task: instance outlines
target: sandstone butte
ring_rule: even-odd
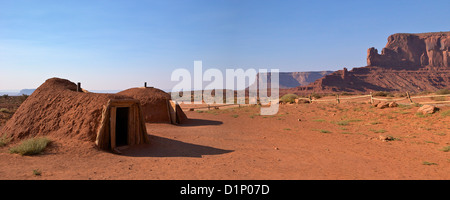
[[[450,87],[450,32],[434,32],[432,33],[421,33],[417,34],[401,33],[394,34],[389,36],[386,46],[382,49],[381,54],[373,47],[368,49],[367,54],[367,66],[354,68],[351,71],[346,68],[334,72],[321,78],[306,86],[301,86],[293,88],[280,90],[280,94],[293,93],[300,94],[344,92],[355,93],[366,93],[372,91],[410,92],[433,91]]]

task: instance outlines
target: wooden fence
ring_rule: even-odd
[[[370,99],[370,103],[372,103],[373,104],[375,100],[381,101],[394,102],[405,100],[410,100],[408,101],[412,104],[416,103],[423,104],[446,104],[450,103],[450,101],[445,100],[445,101],[422,102],[414,102],[413,99],[427,98],[440,97],[449,97],[450,95],[450,94],[440,95],[417,96],[410,96],[409,92],[406,92],[406,96],[404,97],[398,98],[392,99],[394,98],[384,98],[374,97],[372,93],[368,95],[355,96],[349,97],[340,97],[340,95],[336,94],[336,99],[313,99],[310,94],[309,98],[303,98],[301,97],[296,99],[296,104],[300,100],[306,100],[310,102],[308,103],[319,102],[333,102],[333,101],[339,104],[342,100],[350,100],[362,98],[366,98]]]
[[[440,95],[417,96],[410,96],[409,92],[406,92],[406,95],[404,97],[396,98],[385,98],[374,96],[371,92],[369,95],[351,96],[342,97],[336,93],[335,99],[314,99],[311,95],[307,98],[303,97],[296,98],[295,101],[297,104],[299,100],[305,100],[309,103],[320,102],[334,102],[338,104],[343,100],[350,100],[367,98],[368,102],[372,104],[376,101],[396,102],[401,101],[408,100],[411,105],[416,103],[421,104],[450,104],[450,101],[444,100],[446,101],[438,101],[426,102],[414,101],[414,99],[428,98],[439,97],[450,97],[450,94]],[[185,108],[185,110],[193,111],[196,110],[205,110],[218,109],[221,107],[231,107],[229,106],[239,107],[248,106],[252,104],[215,104],[217,105],[206,104],[205,106],[193,107],[189,108]]]
[[[208,104],[205,106],[195,107],[187,108],[188,111],[201,110],[205,110],[205,109],[209,110],[214,109],[219,109],[221,107],[227,107],[232,106],[236,107],[247,106],[250,104],[240,105],[242,104],[224,104],[212,105]]]

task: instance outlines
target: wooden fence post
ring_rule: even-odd
[[[371,96],[370,103],[373,104],[374,104],[373,95],[371,91],[370,93],[370,98]]]
[[[409,92],[406,92],[407,97],[409,100],[412,105],[414,103],[411,98]]]
[[[339,98],[339,94],[336,94],[336,101],[338,105],[340,102]]]
[[[312,97],[313,96],[309,95],[309,102],[311,105],[312,101]]]

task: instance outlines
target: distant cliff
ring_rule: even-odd
[[[281,91],[279,93],[294,93],[301,94],[314,93],[348,92],[389,91],[409,91],[413,92],[428,91],[433,91],[450,87],[450,32],[437,32],[433,33],[407,34],[406,33],[394,34],[388,37],[388,41],[386,47],[382,49],[381,54],[373,47],[368,49],[367,54],[367,66],[364,67],[354,68],[350,71],[345,68],[337,71],[325,76],[306,86],[301,86]]]
[[[439,32],[437,33],[407,34],[396,34],[389,36],[386,47],[382,49],[381,54],[373,47],[368,49],[367,58],[367,65],[370,66],[395,67],[411,67],[411,68],[423,66],[438,67],[450,67],[450,32]]]
[[[19,95],[23,95],[23,94],[27,95],[31,95],[36,89],[22,89],[21,91],[20,89]]]
[[[311,71],[307,72],[279,72],[279,88],[283,89],[287,88],[291,88],[301,86],[305,86],[325,76],[326,75],[330,74],[334,71]],[[256,80],[254,84],[258,82],[261,75],[266,76],[267,76],[267,83],[271,84],[271,74],[261,73],[263,74],[257,74]]]

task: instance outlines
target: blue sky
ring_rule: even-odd
[[[227,68],[262,68],[266,69],[277,68],[282,72],[299,71],[338,70],[344,67],[350,68],[365,66],[367,49],[374,46],[380,50],[385,46],[388,36],[394,33],[412,33],[446,31],[450,31],[450,1],[420,1],[408,0],[386,1],[331,1],[203,0],[160,0],[156,1],[126,0],[76,0],[71,1],[25,0],[0,0],[0,90],[17,90],[25,88],[36,88],[50,77],[59,77],[83,83],[83,87],[89,90],[111,90],[142,86],[143,82],[164,89],[169,89],[177,83],[169,81],[172,71],[178,68],[193,69],[193,60],[203,60],[203,70],[210,68],[217,68],[223,70]]]

